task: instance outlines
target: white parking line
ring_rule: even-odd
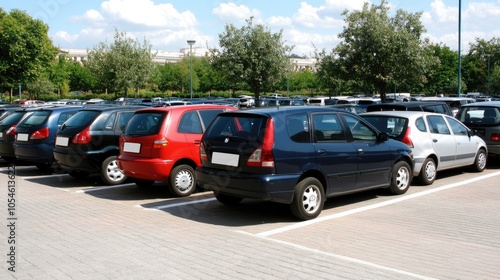
[[[408,195],[404,195],[392,200],[382,202],[358,208],[314,219],[271,230],[263,232],[256,234],[256,235],[261,237],[265,237],[308,226],[314,224],[334,219],[339,218],[358,213],[382,207],[393,204],[412,199],[433,193],[453,188],[488,178],[500,175],[500,171],[498,171],[493,173],[487,174],[463,181],[447,185]]]
[[[193,204],[208,202],[216,200],[216,198],[209,198],[205,199],[197,200],[182,202],[172,204],[164,205],[152,208],[145,207],[138,205],[141,207],[145,209],[146,210],[159,210],[176,207]]]
[[[430,277],[421,275],[406,271],[385,266],[370,262],[350,257],[331,253],[323,251],[292,243],[285,241],[275,239],[257,235],[260,238],[292,247],[317,254],[321,254],[326,256],[335,258],[340,260],[358,264],[367,266],[386,271],[392,272],[403,275],[412,277],[418,279],[432,280],[437,279]],[[257,236],[256,235],[243,231],[235,231],[244,234],[253,236]]]
[[[136,184],[134,183],[126,183],[128,184],[124,184],[109,186],[101,187],[89,188],[75,191],[75,193],[87,193],[96,191],[100,191],[117,188],[126,187],[131,186]]]

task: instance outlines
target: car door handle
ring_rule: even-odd
[[[435,143],[437,143],[439,141],[436,139],[431,140]]]
[[[364,150],[360,148],[361,149],[357,149],[358,154],[363,154],[364,152]]]
[[[200,145],[201,141],[202,140],[194,140],[194,144],[196,145]]]
[[[317,153],[322,155],[326,154],[326,150],[322,149],[318,149],[320,150],[317,150]]]

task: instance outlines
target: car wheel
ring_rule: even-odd
[[[141,188],[145,188],[150,187],[156,182],[153,180],[137,179],[134,180],[134,181],[137,186]]]
[[[196,182],[194,173],[194,169],[188,165],[179,165],[172,169],[169,180],[169,189],[173,194],[177,196],[182,197],[188,196],[192,194],[196,188]]]
[[[404,194],[409,188],[412,178],[412,171],[409,164],[403,160],[396,163],[393,167],[390,186],[389,189],[392,194]]]
[[[241,202],[243,198],[229,195],[220,193],[215,193],[215,196],[217,200],[221,203],[225,205],[235,205]]]
[[[437,168],[435,162],[432,158],[427,158],[424,162],[421,170],[419,176],[419,180],[422,184],[427,185],[431,185],[435,181],[437,174],[436,172]]]
[[[304,179],[298,183],[295,187],[294,196],[292,203],[290,205],[290,209],[293,215],[299,219],[303,220],[307,220],[316,218],[321,212],[323,208],[325,200],[325,196],[323,186],[319,180],[313,177],[309,177]]]
[[[73,170],[69,172],[69,175],[74,178],[78,179],[82,179],[88,177],[89,175],[89,173],[87,172],[75,170]]]
[[[472,166],[473,170],[477,172],[483,172],[486,167],[487,159],[487,155],[485,150],[484,149],[480,149],[477,154],[475,160],[474,164]]]
[[[111,156],[107,158],[106,158],[101,165],[100,172],[101,179],[107,184],[110,185],[114,185],[123,183],[127,178],[127,176],[119,169],[117,161],[116,156]]]

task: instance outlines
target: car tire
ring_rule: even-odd
[[[487,155],[485,150],[484,149],[480,149],[476,155],[474,163],[472,166],[472,170],[476,172],[482,172],[486,168],[487,160]]]
[[[81,179],[85,178],[89,176],[89,173],[84,171],[74,170],[73,170],[69,172],[69,175],[74,178],[77,179]]]
[[[290,205],[290,209],[293,215],[297,218],[303,220],[308,220],[316,218],[321,212],[323,208],[325,200],[325,196],[323,186],[319,180],[312,177],[308,177],[299,182],[295,187],[294,193],[294,197]]]
[[[195,191],[196,187],[196,181],[195,177],[194,168],[189,165],[183,165],[185,164],[174,167],[170,173],[169,181],[168,183],[169,191],[176,196],[181,197],[189,196]]]
[[[127,176],[120,170],[118,166],[117,157],[115,156],[110,156],[103,161],[101,165],[100,172],[100,176],[101,178],[104,182],[105,183],[109,185],[114,185],[121,184],[127,180]]]
[[[412,178],[412,171],[409,164],[403,160],[398,162],[393,166],[391,180],[389,190],[392,194],[403,194],[407,192],[410,186]]]
[[[214,192],[216,199],[221,203],[229,206],[239,204],[242,200],[244,198],[220,193],[216,193]]]
[[[155,182],[154,180],[137,179],[134,180],[134,181],[137,186],[141,188],[147,188],[152,186]]]
[[[422,184],[427,185],[431,185],[435,181],[437,174],[437,167],[435,161],[431,158],[427,158],[424,162],[421,170],[419,176],[419,180]]]

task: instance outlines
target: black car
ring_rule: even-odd
[[[92,173],[99,173],[103,181],[107,184],[111,185],[123,183],[127,178],[118,167],[116,159],[119,153],[119,138],[129,120],[137,109],[145,107],[142,106],[95,106],[83,109],[76,114],[60,127],[56,134],[55,146],[53,150],[53,154],[57,163],[72,176],[76,178],[80,178],[85,177]]]
[[[201,165],[196,170],[197,183],[202,189],[214,191],[217,200],[224,204],[237,204],[244,198],[250,198],[289,204],[291,211],[297,218],[305,220],[317,217],[322,210],[326,198],[377,188],[387,188],[392,194],[404,194],[410,186],[414,162],[411,148],[403,143],[389,138],[387,133],[381,132],[358,116],[345,110],[338,110],[321,106],[289,106],[281,108],[270,108],[235,111],[220,113],[209,126],[203,135],[200,146]]]
[[[10,162],[15,162],[16,160],[14,149],[14,144],[17,124],[24,118],[28,116],[38,109],[30,108],[23,108],[17,107],[18,110],[12,111],[3,119],[0,122],[0,155],[5,161]]]
[[[454,116],[448,104],[444,102],[440,102],[438,101],[434,102],[430,101],[411,101],[409,102],[403,102],[385,103],[375,104],[368,106],[366,110],[367,112],[382,111],[421,111],[437,113],[445,114],[450,116]]]
[[[54,163],[53,150],[55,142],[55,137],[57,129],[67,120],[81,109],[81,106],[65,106],[61,107],[45,107],[34,111],[31,115],[19,122],[16,128],[16,139],[14,143],[14,149],[17,160],[34,163],[39,169],[48,171],[52,169]]]

